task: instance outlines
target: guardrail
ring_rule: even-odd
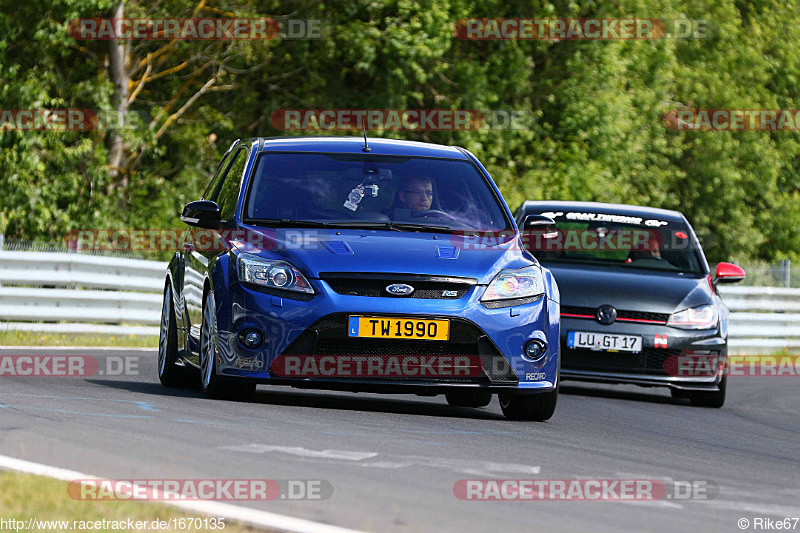
[[[51,332],[136,334],[149,335],[158,334],[158,327],[166,263],[113,257],[67,253],[15,251],[0,251],[0,327],[7,329]]]
[[[157,334],[166,263],[162,262],[81,254],[0,250],[0,328],[53,332]],[[783,350],[800,350],[800,289],[761,287],[723,286],[721,293],[730,310],[729,346],[731,353],[759,353]],[[188,293],[187,297],[199,303],[200,295]]]
[[[743,354],[769,353],[782,350],[800,351],[800,289],[768,287],[725,286],[720,288],[720,292],[731,312],[729,328],[729,352]]]

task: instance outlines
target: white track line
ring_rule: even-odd
[[[360,533],[356,530],[345,528],[259,510],[242,507],[215,501],[167,501],[157,502],[163,504],[206,515],[226,518],[243,524],[256,526],[284,532],[299,533]],[[0,455],[0,469],[10,470],[43,476],[67,482],[77,479],[100,479],[95,476],[88,475],[83,473]]]

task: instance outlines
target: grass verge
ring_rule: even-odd
[[[0,330],[0,346],[95,346],[129,348],[158,348],[158,337],[154,335],[127,335],[54,333],[8,330]]]
[[[146,522],[148,526],[137,530],[142,531],[213,531],[211,519],[216,518],[218,524],[219,517],[190,514],[173,507],[154,502],[132,501],[92,501],[74,500],[67,494],[67,483],[45,477],[15,472],[0,471],[0,516],[5,522],[4,526],[10,526],[9,519],[25,522],[5,529],[27,531],[28,521],[34,518],[41,523],[32,527],[32,531],[60,531],[81,530],[76,522],[95,522],[100,521],[126,523],[123,528],[115,528],[110,523],[105,528],[99,523],[83,529],[97,531],[137,531],[127,527],[128,520]],[[222,530],[226,533],[254,532],[264,530],[243,526],[224,520],[224,529],[217,527],[217,531]],[[169,522],[173,519],[184,519],[183,525],[200,526],[179,528],[179,523],[172,522],[173,528],[157,529],[150,527],[154,520]],[[62,522],[58,524],[51,521]]]

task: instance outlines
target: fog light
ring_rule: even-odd
[[[239,339],[246,347],[251,348],[257,348],[262,342],[262,335],[258,331],[254,330],[245,330],[239,333]]]
[[[538,362],[545,356],[547,349],[546,344],[542,341],[538,339],[533,339],[525,345],[523,358],[528,361],[533,362]]]

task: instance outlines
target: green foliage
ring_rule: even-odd
[[[133,89],[142,77],[150,53],[153,72],[177,70],[145,84],[130,105],[121,135],[131,160],[124,182],[108,167],[110,131],[74,132],[0,132],[0,230],[11,238],[58,240],[70,229],[129,227],[181,227],[176,215],[184,203],[199,196],[224,149],[237,137],[286,135],[269,122],[275,110],[295,108],[429,108],[524,111],[534,118],[525,129],[454,132],[380,132],[383,136],[461,145],[474,152],[487,166],[513,210],[524,199],[561,199],[641,204],[680,210],[687,215],[704,242],[710,260],[800,259],[800,143],[797,132],[743,132],[671,131],[662,121],[667,110],[679,108],[800,109],[800,6],[796,0],[673,0],[601,2],[466,0],[374,0],[288,1],[208,0],[204,2],[127,0],[125,8],[128,17],[285,16],[328,21],[324,39],[216,42],[178,41],[161,57],[164,41],[136,41],[127,49]],[[0,0],[0,95],[4,109],[85,107],[107,113],[113,110],[114,86],[108,68],[108,41],[76,41],[67,34],[67,22],[78,17],[111,17],[116,0]],[[454,37],[454,22],[466,17],[626,17],[712,20],[713,38],[616,41],[468,41]],[[215,89],[188,101],[213,76]],[[171,121],[167,118],[186,104],[188,109]]]

